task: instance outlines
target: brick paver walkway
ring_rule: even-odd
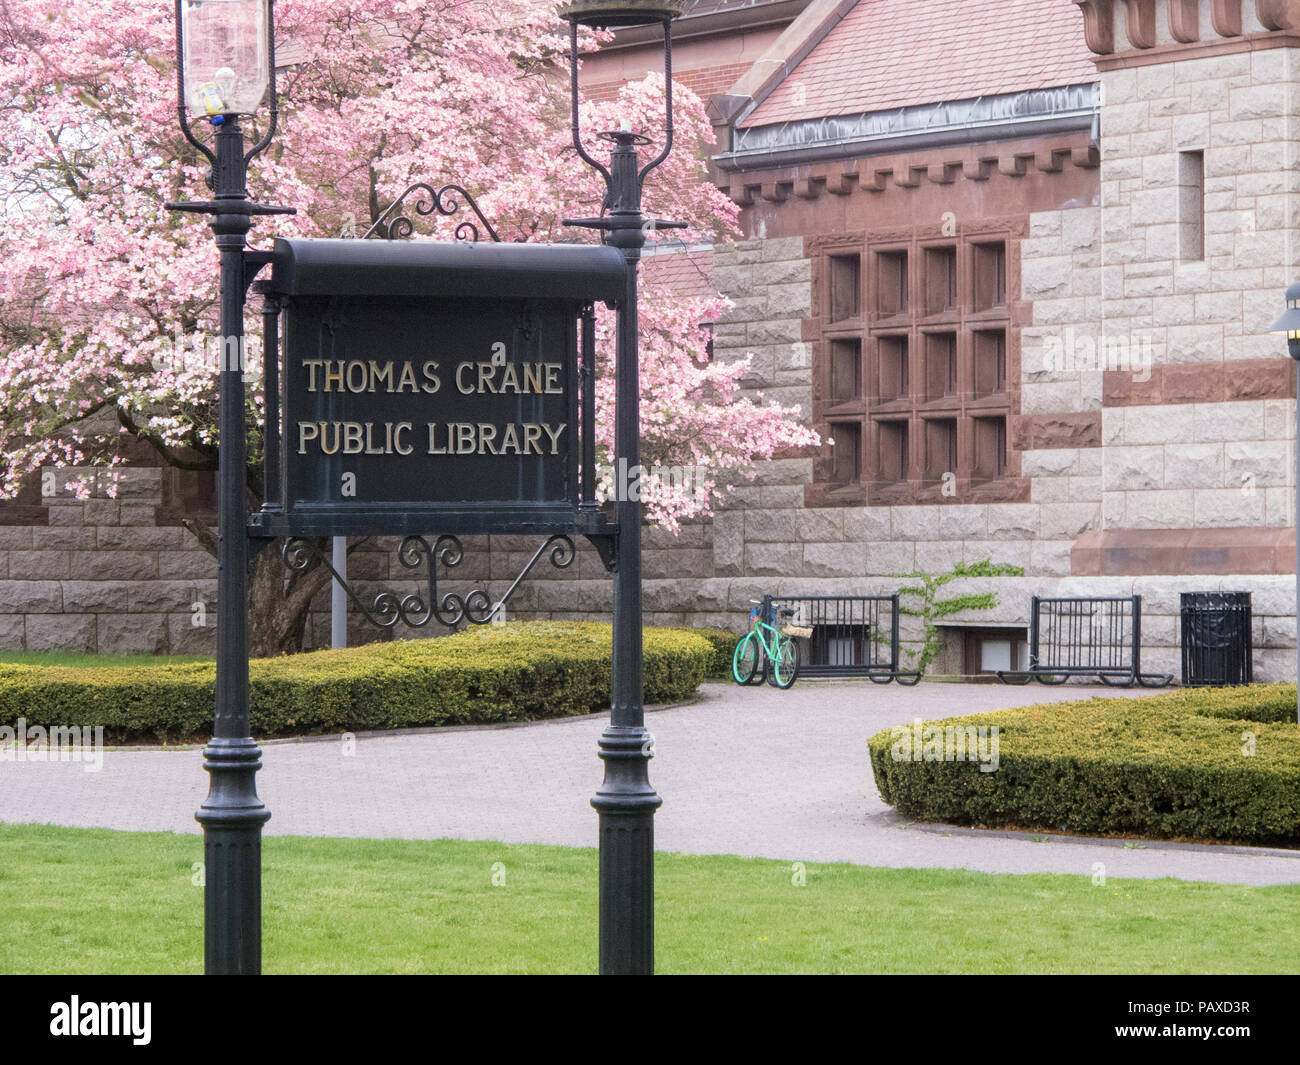
[[[658,849],[698,853],[727,853],[806,862],[839,861],[897,867],[948,867],[1000,872],[1092,873],[1101,861],[1108,877],[1174,877],[1249,884],[1300,883],[1300,852],[1156,843],[1141,845],[911,825],[881,802],[871,779],[865,740],[883,727],[1019,704],[1092,695],[1100,689],[924,684],[913,689],[858,682],[800,682],[789,692],[710,683],[696,704],[651,713],[646,720],[657,741],[651,779],[665,801],[656,819]],[[602,775],[595,745],[605,719],[593,717],[498,729],[472,729],[358,739],[350,757],[338,739],[265,745],[259,788],[273,815],[267,833],[325,836],[480,839],[595,846],[597,818],[588,803]],[[0,821],[197,832],[193,816],[207,789],[199,751],[109,750],[100,773],[86,773],[80,764],[0,763]]]

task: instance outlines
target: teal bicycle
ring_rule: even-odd
[[[733,677],[739,685],[760,684],[765,680],[780,689],[789,689],[797,679],[800,663],[799,645],[795,638],[770,624],[770,605],[751,599],[751,604],[758,608],[750,613],[751,629],[739,642],[733,656]],[[796,611],[786,608],[776,610],[777,614],[787,626]]]

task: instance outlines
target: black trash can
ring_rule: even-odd
[[[1251,594],[1247,592],[1191,592],[1180,595],[1181,617],[1182,682],[1186,686],[1232,686],[1252,683],[1253,675],[1253,652]]]

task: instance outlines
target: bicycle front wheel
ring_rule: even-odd
[[[761,654],[757,639],[752,632],[743,637],[737,645],[733,656],[733,676],[736,682],[741,685],[752,684],[759,665]]]
[[[775,650],[775,655],[770,662],[769,681],[779,689],[789,689],[798,677],[800,661],[799,646],[795,638],[781,638]]]

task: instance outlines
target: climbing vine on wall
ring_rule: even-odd
[[[950,572],[940,575],[917,572],[896,575],[902,578],[919,582],[899,588],[899,597],[913,597],[911,605],[900,602],[899,613],[923,619],[925,626],[924,641],[920,649],[903,649],[913,669],[923,673],[943,648],[943,641],[937,623],[940,619],[967,610],[986,610],[995,607],[998,601],[996,592],[970,593],[939,598],[941,589],[956,579],[974,577],[1023,576],[1023,567],[1007,564],[996,564],[987,559],[968,564],[959,562]]]

